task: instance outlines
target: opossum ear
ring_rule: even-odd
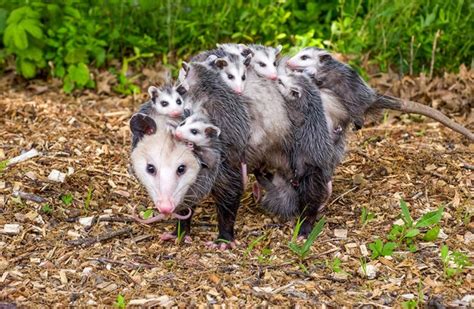
[[[327,62],[331,60],[332,60],[332,56],[329,54],[322,54],[320,55],[319,56],[319,61],[322,63]]]
[[[187,89],[185,88],[183,84],[179,84],[179,86],[178,84],[176,88],[175,88],[179,95],[183,96],[184,95],[187,93]]]
[[[248,67],[250,64],[252,57],[253,56],[249,55],[245,58],[244,63],[244,65]]]
[[[219,136],[221,132],[219,128],[215,126],[211,125],[207,127],[206,127],[204,131],[206,135],[206,137],[212,138],[215,137],[219,137]]]
[[[224,59],[220,58],[216,58],[214,62],[217,67],[221,69],[222,69],[228,65],[228,62]]]
[[[275,49],[275,55],[281,54],[279,53],[281,52],[283,47],[281,46],[283,45],[278,45]]]
[[[295,98],[301,98],[302,94],[299,88],[295,87],[290,87],[290,91],[291,95]]]
[[[185,118],[186,118],[190,116],[191,116],[192,113],[190,109],[186,108],[185,108],[183,112],[184,119]]]
[[[241,48],[241,55],[244,57],[250,56],[252,57],[254,56],[254,52],[249,48],[248,48],[241,44],[245,48]]]
[[[159,95],[161,91],[156,87],[154,86],[150,86],[148,89],[148,94],[149,94],[151,99],[153,100],[157,98]]]
[[[157,129],[156,123],[155,122],[152,118],[147,115],[140,113],[136,113],[138,114],[134,114],[130,120],[130,128],[132,132],[132,134],[141,138],[145,135],[151,135],[155,133]]]

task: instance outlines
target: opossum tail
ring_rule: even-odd
[[[428,106],[415,102],[401,99],[385,95],[379,94],[371,109],[390,109],[399,111],[407,113],[411,113],[420,114],[436,120],[444,125],[449,128],[465,136],[474,142],[474,134],[468,129],[452,120],[445,115],[439,111]]]

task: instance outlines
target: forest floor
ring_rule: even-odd
[[[448,245],[450,251],[459,251],[473,261],[474,227],[473,216],[474,146],[464,137],[427,118],[389,113],[388,117],[349,135],[346,158],[335,173],[333,195],[325,210],[326,226],[302,262],[288,247],[294,223],[279,221],[263,213],[253,201],[249,189],[243,198],[236,226],[237,248],[230,251],[219,251],[207,248],[204,243],[217,237],[216,216],[212,202],[203,203],[197,210],[192,229],[192,243],[161,242],[159,235],[174,228],[174,222],[169,221],[147,226],[131,222],[126,217],[136,205],[150,206],[150,200],[135,178],[128,173],[130,142],[128,119],[147,95],[122,97],[111,94],[85,91],[75,96],[66,95],[47,82],[24,83],[10,75],[0,79],[0,160],[11,159],[30,149],[40,151],[39,155],[20,163],[1,168],[0,177],[0,308],[70,306],[111,306],[123,295],[126,305],[201,307],[216,304],[240,306],[302,305],[324,307],[398,307],[418,303],[451,306],[473,306],[473,267],[466,265],[451,277],[447,276],[440,255],[441,245]],[[430,82],[423,76],[399,81],[388,75],[379,76],[371,81],[378,89],[433,105],[474,131],[473,98],[474,72],[463,69],[459,74],[450,74]],[[431,243],[415,236],[416,252],[411,253],[405,245],[398,246],[390,256],[371,259],[369,244],[379,238],[386,242],[391,227],[400,217],[399,198],[406,199],[413,220],[444,205],[439,237]],[[49,179],[53,169],[65,174],[64,183]],[[368,279],[360,269],[365,262],[370,269],[375,268],[374,278]],[[373,218],[362,224],[361,219],[365,211]],[[35,194],[31,196],[16,197],[17,192]],[[94,240],[80,245],[73,241],[78,240]],[[451,263],[448,267],[456,269],[461,265]]]

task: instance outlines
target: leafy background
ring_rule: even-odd
[[[8,64],[14,61],[16,71],[25,78],[46,77],[50,76],[62,79],[64,92],[70,92],[76,88],[95,88],[95,82],[90,68],[106,69],[117,75],[122,86],[115,90],[125,93],[137,90],[128,86],[126,72],[130,62],[138,67],[158,61],[175,69],[177,61],[201,50],[214,47],[216,42],[227,41],[249,43],[254,42],[271,45],[282,44],[287,52],[302,46],[319,46],[347,55],[351,64],[357,67],[371,65],[382,72],[391,68],[401,75],[429,71],[431,62],[434,38],[439,30],[434,68],[436,73],[457,70],[462,63],[469,67],[473,61],[474,23],[473,15],[474,1],[418,0],[365,0],[314,1],[292,0],[232,0],[228,1],[180,0],[110,0],[106,1],[90,0],[45,1],[31,0],[0,0],[0,34],[3,38],[0,44],[0,64],[3,71],[7,70]],[[118,69],[113,64],[117,60],[126,66]]]

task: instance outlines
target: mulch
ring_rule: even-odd
[[[15,304],[22,307],[81,306],[112,306],[121,293],[128,304],[140,306],[206,306],[223,304],[235,306],[290,306],[299,305],[325,307],[399,307],[402,302],[421,296],[422,302],[447,306],[468,305],[473,289],[472,265],[454,278],[445,279],[440,258],[440,245],[447,244],[451,250],[460,250],[473,259],[473,241],[474,145],[459,135],[424,117],[404,115],[390,112],[384,119],[350,134],[346,158],[336,171],[333,195],[324,213],[327,223],[304,265],[307,271],[303,271],[298,259],[287,247],[292,235],[293,222],[282,222],[263,213],[253,201],[249,189],[244,195],[236,226],[238,248],[231,251],[218,251],[207,248],[204,243],[217,235],[216,217],[212,201],[206,201],[198,208],[192,229],[192,243],[160,242],[159,235],[174,228],[172,221],[146,226],[131,222],[127,216],[136,205],[150,206],[150,201],[143,189],[128,171],[130,145],[129,118],[145,98],[146,94],[124,97],[111,94],[105,84],[100,94],[87,91],[67,96],[51,83],[38,81],[27,83],[7,74],[0,81],[0,161],[35,148],[41,155],[6,168],[0,175],[0,230],[7,224],[18,224],[18,233],[0,233],[0,308]],[[433,105],[473,130],[474,126],[474,72],[462,67],[459,74],[448,74],[430,81],[423,76],[398,78],[391,74],[375,76],[371,81],[379,90]],[[399,217],[399,200],[402,196],[408,203],[412,217],[416,218],[445,204],[440,238],[430,243],[417,240],[418,251],[412,254],[405,248],[397,249],[392,257],[371,260],[365,248],[377,238],[385,239],[391,226]],[[361,259],[376,267],[376,277],[369,280],[359,273]],[[360,222],[361,211],[364,207],[375,214],[375,219],[364,226]],[[53,169],[65,175],[65,182],[58,182],[48,177]],[[340,259],[342,272],[335,273],[330,265],[336,258]],[[65,205],[59,197],[72,193],[72,205]],[[31,195],[16,197],[14,191]],[[251,247],[252,242],[262,236],[262,240]],[[93,192],[88,204],[88,192]]]

